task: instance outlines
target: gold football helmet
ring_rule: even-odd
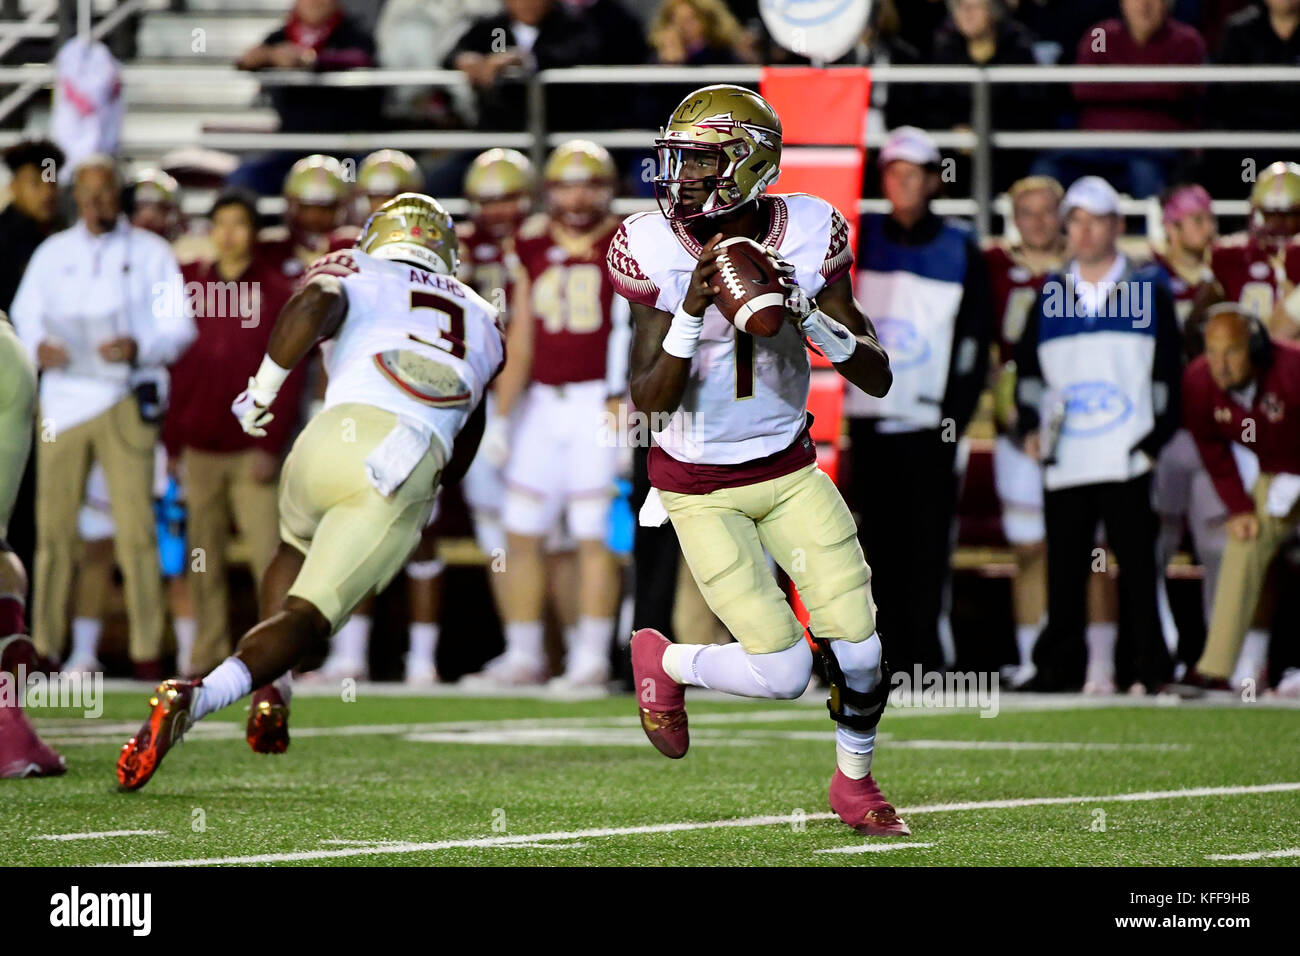
[[[1289,162],[1275,162],[1266,168],[1259,176],[1250,196],[1250,212],[1249,230],[1252,237],[1262,244],[1281,245],[1300,232],[1300,165]]]
[[[327,155],[315,154],[299,160],[292,166],[285,180],[283,191],[285,198],[302,205],[335,205],[343,202],[347,195],[348,190],[342,165],[337,159]]]
[[[464,184],[464,193],[470,204],[471,217],[481,230],[493,236],[503,238],[513,232],[530,211],[535,183],[535,176],[532,164],[525,155],[514,149],[492,148],[482,153],[473,160],[467,172]]]
[[[560,144],[549,156],[543,171],[549,210],[552,216],[569,228],[578,231],[590,229],[608,214],[612,202],[617,169],[608,151],[603,146],[588,140],[576,139]]]
[[[366,156],[358,168],[357,178],[360,191],[369,197],[392,197],[405,192],[419,192],[423,187],[423,176],[414,159],[403,151],[392,149],[381,149]]]
[[[356,244],[360,251],[377,258],[400,261],[444,275],[455,275],[459,266],[458,242],[452,217],[435,199],[419,193],[402,193],[385,203],[368,219]]]
[[[758,94],[738,86],[718,85],[702,88],[688,95],[676,108],[655,144],[660,165],[654,184],[661,211],[668,219],[687,220],[731,210],[759,197],[779,175],[782,138],[781,121],[769,104]]]

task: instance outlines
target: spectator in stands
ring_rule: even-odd
[[[1222,41],[1213,59],[1216,64],[1250,66],[1300,66],[1300,0],[1263,0],[1262,4],[1240,11],[1227,20]],[[1288,83],[1214,84],[1209,89],[1210,113],[1215,126],[1228,129],[1293,131],[1300,112],[1300,84]],[[1240,183],[1241,155],[1224,154],[1216,183],[1226,186]],[[1277,156],[1252,154],[1260,168]]]
[[[572,16],[595,33],[597,47],[589,63],[593,65],[629,65],[646,63],[649,50],[641,21],[631,14],[620,0],[560,0]]]
[[[1193,687],[1227,688],[1229,676],[1258,678],[1264,662],[1260,652],[1246,672],[1234,674],[1244,638],[1252,623],[1269,566],[1282,543],[1300,526],[1300,415],[1300,346],[1270,339],[1261,319],[1233,302],[1212,307],[1205,331],[1205,354],[1188,365],[1184,379],[1184,422],[1193,435],[1203,461],[1229,513],[1228,536],[1214,598],[1214,608],[1204,652],[1185,682]],[[1242,465],[1253,458],[1249,474]],[[1239,454],[1244,449],[1253,452],[1253,456]]]
[[[444,66],[464,73],[475,88],[479,110],[478,127],[491,130],[519,130],[524,128],[527,115],[524,80],[538,70],[591,64],[601,44],[595,32],[571,15],[555,0],[505,0],[505,13],[481,18],[473,22],[445,58]],[[551,96],[547,107],[572,104],[572,94],[565,96]],[[566,118],[548,110],[552,128],[557,128]],[[462,170],[457,170],[458,183]]]
[[[850,418],[851,456],[850,502],[861,517],[859,536],[872,564],[881,599],[879,621],[891,665],[907,670],[915,664],[937,671],[953,658],[951,643],[940,638],[957,490],[956,447],[973,415],[986,379],[993,324],[988,273],[976,239],[967,228],[938,217],[930,207],[940,185],[938,148],[925,132],[910,126],[895,131],[881,151],[882,189],[892,211],[865,216],[859,234],[857,297],[873,321],[891,360],[894,382],[887,396],[875,399],[850,385],[843,407]]]
[[[130,225],[120,212],[120,182],[112,158],[93,155],[76,168],[73,193],[81,219],[76,226],[52,236],[37,248],[13,302],[12,315],[19,337],[43,373],[40,388],[43,440],[37,444],[37,548],[33,634],[39,652],[54,658],[61,652],[65,635],[78,512],[91,463],[99,461],[106,472],[117,535],[115,541],[118,565],[123,572],[130,629],[130,652],[139,677],[160,677],[163,601],[152,504],[157,399],[140,386],[142,374],[172,362],[196,335],[180,294],[181,278],[171,249],[164,239]]]
[[[1173,666],[1163,638],[1157,603],[1156,522],[1151,503],[1151,474],[1154,460],[1177,427],[1181,373],[1180,342],[1173,301],[1159,266],[1135,267],[1116,246],[1123,224],[1115,189],[1098,177],[1085,177],[1069,187],[1062,205],[1072,257],[1063,271],[1047,278],[1015,350],[1017,421],[1026,454],[1044,463],[1044,505],[1048,560],[1048,627],[1035,648],[1033,690],[1056,691],[1077,687],[1084,682],[1086,583],[1090,573],[1106,572],[1104,557],[1094,553],[1098,521],[1104,522],[1107,541],[1119,559],[1120,613],[1132,634],[1133,659],[1118,663],[1116,678],[1133,692],[1154,692],[1170,681]]]
[[[1102,21],[1080,39],[1077,51],[1078,64],[1107,66],[1200,65],[1206,60],[1205,42],[1194,28],[1169,18],[1169,0],[1121,0],[1121,17]],[[1079,127],[1084,130],[1109,131],[1177,131],[1195,128],[1201,96],[1200,88],[1190,84],[1152,83],[1075,83],[1072,91],[1080,108]],[[1123,186],[1132,196],[1143,197],[1157,195],[1164,187],[1177,155],[1173,150],[1149,149],[1141,150],[1079,150],[1049,155],[1035,165],[1035,172],[1055,175],[1063,181],[1083,172],[1103,173]]]
[[[336,71],[375,65],[375,40],[341,9],[337,0],[296,0],[285,24],[241,56],[235,65],[242,70]],[[280,119],[280,132],[343,132],[374,129],[383,92],[375,88],[354,88],[322,86],[271,86],[268,94]],[[242,166],[230,177],[230,183],[249,187],[264,195],[274,195],[291,163],[302,153],[283,151]]]
[[[187,577],[195,602],[198,632],[193,648],[178,647],[178,671],[183,675],[201,675],[225,658],[230,650],[226,553],[232,521],[248,547],[251,570],[258,581],[279,544],[276,485],[280,459],[294,427],[305,365],[294,371],[285,386],[292,391],[259,440],[246,435],[230,412],[230,404],[262,357],[277,315],[294,288],[274,258],[260,254],[256,241],[256,198],[242,191],[226,191],[217,198],[210,213],[214,261],[192,263],[183,268],[187,296],[194,305],[197,338],[172,367],[172,401],[161,432],[170,460],[177,463],[188,506],[188,546],[204,555],[204,567],[190,567]]]
[[[33,252],[56,227],[58,212],[58,189],[56,173],[64,161],[64,154],[55,144],[47,140],[30,140],[17,143],[4,151],[3,159],[11,174],[9,186],[11,201],[0,214],[0,311],[8,311],[24,271]]]
[[[656,12],[649,28],[655,63],[691,66],[740,63],[749,59],[749,50],[752,40],[738,21],[720,0],[664,0]]]
[[[982,66],[1035,65],[1034,37],[1021,23],[1006,15],[1002,0],[947,0],[951,15],[940,28],[935,38],[931,61],[938,65]],[[997,84],[991,89],[993,129],[1043,129],[1054,125],[1052,93],[1057,92],[1050,84]],[[971,129],[971,88],[964,84],[937,84],[931,87],[927,121],[938,128]],[[1029,163],[1022,158],[1000,153],[995,188],[1002,189],[1020,177]]]

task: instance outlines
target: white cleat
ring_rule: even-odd
[[[432,661],[413,661],[408,653],[406,660],[404,683],[409,687],[426,687],[438,684],[440,680],[437,670]]]
[[[480,689],[489,690],[507,687],[536,686],[544,683],[547,676],[547,669],[544,662],[504,654],[487,663],[482,671],[462,677],[459,685],[469,690]]]
[[[1112,678],[1098,678],[1086,680],[1082,691],[1085,696],[1107,696],[1116,694],[1116,687]]]
[[[580,662],[566,669],[564,673],[550,680],[547,684],[547,688],[560,691],[575,690],[606,689],[610,679],[610,665],[604,661]]]
[[[1276,695],[1284,697],[1300,698],[1300,668],[1290,668],[1285,671],[1275,690]]]
[[[330,655],[319,669],[302,675],[296,679],[305,684],[314,684],[333,683],[345,680],[363,681],[367,679],[368,669],[365,662]]]
[[[92,656],[75,656],[59,668],[66,674],[91,674],[102,672],[103,666],[99,660]]]

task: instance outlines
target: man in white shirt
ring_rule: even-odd
[[[37,469],[37,535],[33,637],[41,654],[57,658],[63,646],[77,532],[76,518],[91,465],[96,460],[105,468],[116,531],[115,552],[123,573],[130,630],[130,652],[140,677],[151,677],[159,667],[164,606],[155,538],[151,491],[157,424],[145,421],[133,389],[145,378],[165,379],[164,367],[176,359],[195,337],[195,327],[178,294],[182,280],[170,247],[164,239],[131,225],[120,212],[120,182],[112,158],[98,154],[85,160],[74,170],[74,195],[80,219],[73,227],[53,235],[36,249],[10,309],[21,342],[42,373],[39,395]]]

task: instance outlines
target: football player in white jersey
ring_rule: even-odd
[[[121,789],[135,789],[147,782],[168,750],[195,721],[278,679],[311,653],[319,654],[333,631],[359,602],[391,581],[418,544],[440,482],[460,480],[473,456],[482,433],[484,392],[504,362],[504,338],[497,311],[456,277],[458,244],[451,218],[434,199],[408,192],[386,203],[370,218],[354,252],[332,254],[330,268],[314,272],[284,308],[273,331],[260,369],[231,407],[247,433],[261,436],[272,415],[270,408],[289,371],[322,339],[329,382],[323,408],[297,438],[283,468],[279,506],[282,543],[262,582],[262,622],[245,634],[234,653],[200,681],[168,680],[158,686],[147,722],[123,748],[116,771]],[[268,706],[266,720],[283,717]]]
[[[642,725],[651,742],[669,758],[683,757],[689,744],[684,689],[687,684],[755,698],[793,698],[802,694],[811,676],[812,654],[803,630],[767,566],[765,551],[790,575],[810,613],[812,635],[824,658],[832,687],[828,707],[836,724],[837,766],[830,784],[830,805],[847,824],[867,835],[892,835],[910,832],[870,775],[877,725],[889,691],[870,587],[870,574],[850,511],[829,477],[818,468],[805,414],[811,374],[805,339],[827,356],[842,376],[871,395],[884,396],[893,383],[888,358],[853,295],[848,225],[829,203],[807,194],[767,195],[766,189],[779,175],[782,124],[768,103],[750,90],[726,85],[702,88],[686,97],[673,113],[658,146],[660,215],[645,213],[627,218],[611,245],[606,264],[617,289],[631,304],[635,327],[630,363],[632,400],[640,413],[670,417],[648,459],[652,492],[642,513],[642,524],[671,519],[685,558],[708,604],[738,640],[728,645],[673,645],[657,631],[644,628],[632,636],[632,662]],[[769,279],[786,287],[789,321],[776,336],[759,338],[737,331],[714,306],[719,241],[744,236],[766,246],[773,267]]]

